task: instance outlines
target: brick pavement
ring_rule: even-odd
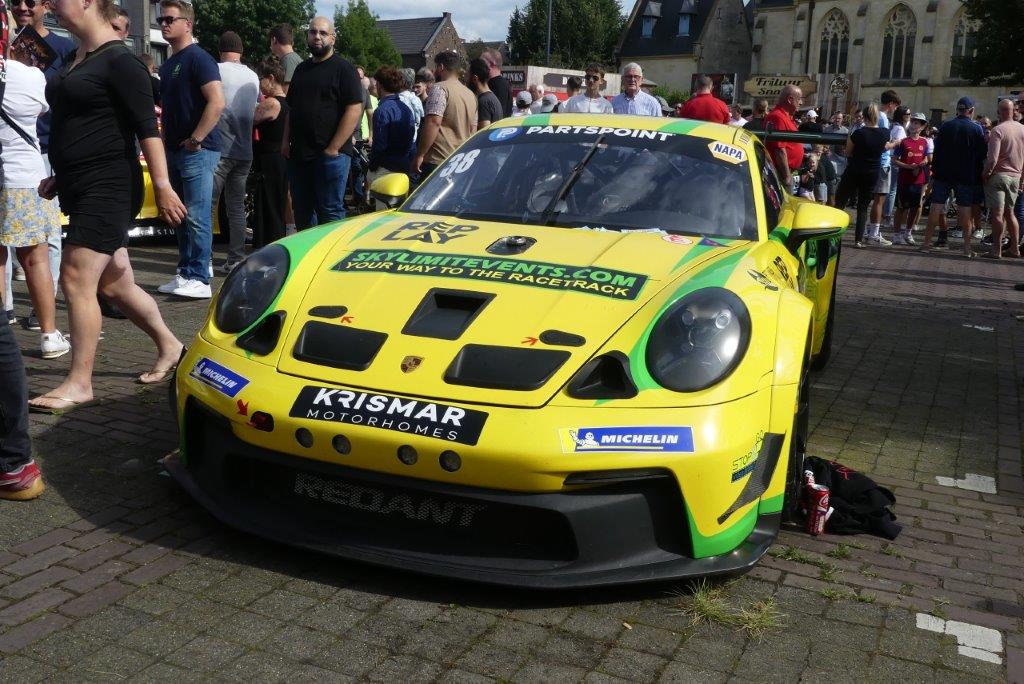
[[[290,549],[226,529],[193,504],[159,470],[156,461],[177,443],[163,388],[143,388],[130,381],[151,362],[144,337],[124,321],[107,321],[97,369],[97,390],[104,403],[63,417],[33,417],[32,432],[49,489],[37,502],[0,506],[0,680],[215,680],[325,679],[482,681],[499,680],[673,681],[992,680],[1024,681],[1023,574],[1024,481],[1021,476],[1020,384],[1024,374],[1024,325],[1013,317],[1024,308],[1012,285],[1024,279],[1024,263],[989,263],[894,249],[844,250],[834,360],[813,382],[811,451],[868,472],[895,491],[904,532],[894,544],[871,537],[819,537],[785,530],[765,561],[741,579],[718,585],[733,610],[771,597],[783,623],[758,637],[716,622],[696,624],[683,611],[693,587],[664,585],[546,594],[497,590],[372,568]],[[992,627],[1002,636],[1001,665],[963,655],[954,636],[917,628],[918,612],[938,619]],[[171,273],[173,248],[157,244],[132,247],[139,281],[153,288]],[[207,307],[160,298],[166,318],[183,339],[195,333]],[[30,351],[26,355],[33,394],[55,386],[68,360],[44,361]],[[997,478],[997,495],[937,485],[936,476],[962,478],[971,473]],[[35,335],[18,332],[24,349],[35,349]],[[18,290],[19,309],[25,308],[24,288]]]

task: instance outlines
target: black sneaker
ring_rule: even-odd
[[[14,325],[18,320],[13,309],[11,310],[6,310],[7,320],[10,325]]]
[[[24,329],[31,331],[40,331],[41,327],[35,312],[33,308],[29,315],[22,322]]]
[[[948,248],[948,231],[939,231],[938,237],[934,247],[938,248]]]

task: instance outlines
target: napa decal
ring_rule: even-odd
[[[596,295],[619,300],[633,300],[637,298],[648,280],[647,275],[591,266],[578,266],[526,260],[398,250],[356,250],[331,267],[333,271],[354,272],[379,272],[470,280],[489,283],[503,283],[554,290],[566,290]]]
[[[586,427],[560,430],[560,439],[563,453],[620,452],[665,452],[690,453],[694,451],[692,432],[691,427],[648,427]]]
[[[743,149],[724,143],[716,141],[709,143],[708,147],[713,157],[734,164],[738,164],[744,162],[747,158],[746,153]]]
[[[488,136],[488,139],[493,142],[499,142],[509,140],[518,136],[522,132],[522,128],[518,127],[509,127],[505,128],[500,128],[491,132]]]
[[[189,376],[231,398],[235,397],[251,381],[224,366],[204,357],[198,360],[190,372]]]
[[[660,131],[602,126],[585,126],[581,125],[569,126],[565,125],[555,126],[531,126],[526,129],[526,135],[609,135],[622,138],[629,138],[666,141],[677,134]]]

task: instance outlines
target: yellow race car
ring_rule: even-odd
[[[799,495],[808,422],[808,369],[828,358],[840,237],[849,220],[844,212],[795,198],[782,189],[761,142],[743,129],[680,119],[556,114],[501,121],[472,137],[409,195],[406,175],[386,175],[372,183],[372,196],[396,208],[306,230],[254,253],[227,278],[200,333],[179,364],[174,389],[182,445],[164,464],[181,485],[224,523],[262,536],[360,561],[497,584],[548,588],[622,583],[742,571],[763,556]]]

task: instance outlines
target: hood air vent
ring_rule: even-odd
[[[542,387],[570,356],[570,352],[561,350],[525,349],[510,347],[469,344],[462,349],[447,369],[444,378],[447,383],[484,388],[529,391]]]
[[[296,359],[320,365],[349,370],[362,371],[369,367],[376,355],[387,338],[387,334],[374,331],[356,329],[346,325],[335,325],[318,321],[309,321],[304,326],[297,339],[293,354]]]
[[[449,340],[457,340],[489,302],[494,298],[495,294],[437,288],[429,290],[401,332],[408,335]]]
[[[571,397],[579,399],[620,399],[636,397],[638,391],[631,377],[628,356],[616,351],[602,355],[591,360],[576,374],[567,386],[567,392]]]
[[[241,348],[259,355],[267,355],[276,347],[286,316],[285,311],[277,311],[268,315],[261,321],[247,332],[239,336],[235,342]]]

